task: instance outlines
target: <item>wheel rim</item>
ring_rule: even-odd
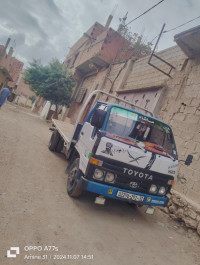
[[[71,169],[69,174],[68,177],[69,182],[68,180],[69,186],[70,188],[74,188],[73,187],[76,182],[76,180],[77,170],[78,170],[77,167],[75,167]]]

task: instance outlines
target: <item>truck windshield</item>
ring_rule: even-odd
[[[141,114],[136,113],[119,107],[112,107],[107,123],[105,130],[108,133],[116,137],[120,137],[123,140],[127,140],[135,145],[140,142],[145,149],[159,153],[168,156],[176,157],[176,150],[172,134],[170,127],[163,123]]]

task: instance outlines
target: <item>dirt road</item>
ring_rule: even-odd
[[[65,264],[110,265],[125,265],[129,264],[140,265],[146,264],[151,265],[187,265],[200,264],[200,246],[199,237],[192,233],[188,233],[182,226],[171,220],[163,213],[157,210],[153,216],[146,215],[143,208],[136,209],[125,203],[111,200],[107,201],[105,207],[93,204],[94,196],[86,193],[81,200],[72,199],[66,195],[66,177],[65,170],[67,163],[63,156],[50,152],[47,147],[50,135],[48,124],[24,109],[7,103],[0,111],[0,232],[0,265],[14,264],[18,265],[27,264],[55,264],[61,265]],[[10,247],[19,247],[19,253],[14,257],[8,258]],[[10,255],[15,254],[17,250],[11,250]],[[29,250],[34,246],[38,248],[34,250]]]

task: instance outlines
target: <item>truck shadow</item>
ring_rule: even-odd
[[[71,200],[75,207],[79,208],[83,215],[88,214],[91,216],[98,216],[98,218],[118,218],[119,220],[123,219],[127,219],[127,218],[133,222],[137,222],[139,220],[140,224],[147,224],[151,220],[153,216],[148,216],[150,215],[145,214],[146,206],[141,207],[139,208],[136,206],[123,201],[116,200],[108,198],[106,198],[106,200],[105,205],[99,205],[94,203],[95,199],[97,195],[89,192],[84,192],[80,198],[78,199],[71,199]]]

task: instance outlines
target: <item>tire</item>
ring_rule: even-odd
[[[52,134],[52,135],[49,142],[49,146],[48,146],[50,151],[55,151],[56,148],[60,139],[60,135],[58,131],[56,129]]]
[[[64,142],[62,138],[60,136],[60,140],[59,140],[57,145],[56,146],[55,151],[59,153],[61,153],[62,150],[64,146]]]
[[[82,189],[78,187],[78,180],[81,176],[81,172],[79,168],[79,158],[78,158],[74,160],[74,161],[70,167],[68,175],[67,184],[67,192],[70,197],[78,198],[82,193]]]

